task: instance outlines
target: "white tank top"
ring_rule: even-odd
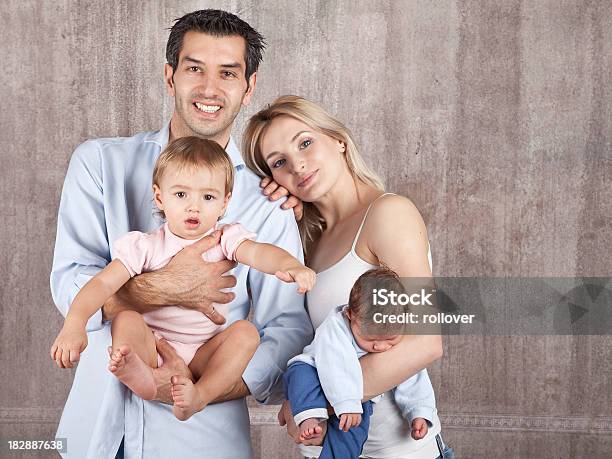
[[[412,438],[410,425],[402,418],[400,410],[394,402],[393,393],[390,391],[385,393],[381,400],[374,405],[374,413],[371,419],[368,439],[364,447],[362,457],[375,458],[412,459],[433,459],[439,455],[434,436],[440,432],[440,423],[436,413],[433,424],[425,438],[417,441]],[[369,205],[353,241],[350,251],[338,262],[317,274],[317,279],[313,289],[306,294],[308,312],[314,328],[318,328],[332,309],[340,305],[347,304],[352,286],[361,274],[379,266],[368,263],[357,255],[355,248],[370,209],[377,200],[392,193],[384,193]],[[318,457],[321,447],[306,447],[299,445],[300,452],[306,457]],[[429,263],[431,268],[431,254],[428,250]]]

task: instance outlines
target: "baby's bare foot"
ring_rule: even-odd
[[[182,421],[189,419],[194,414],[202,410],[206,406],[197,388],[189,378],[179,375],[171,377],[172,389],[172,397],[174,402],[173,411],[176,418]]]
[[[117,348],[114,352],[110,353],[109,369],[117,378],[137,395],[145,400],[150,400],[154,398],[156,394],[156,386],[152,370],[136,353],[131,350],[130,346],[124,345]]]
[[[326,421],[315,418],[309,418],[300,423],[299,430],[300,428],[300,441],[307,441],[309,445],[321,445],[323,441],[325,426],[326,428]]]

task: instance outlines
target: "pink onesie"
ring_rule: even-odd
[[[224,327],[215,324],[201,312],[177,306],[168,306],[143,314],[144,319],[154,332],[167,340],[186,363],[190,363],[199,347],[210,339]],[[140,273],[154,271],[163,267],[183,248],[198,241],[183,239],[173,234],[166,223],[152,233],[130,232],[114,242],[114,257],[123,263],[132,277]],[[208,231],[205,235],[210,234],[215,229],[220,229],[222,233],[220,243],[203,254],[202,257],[205,261],[214,262],[226,259],[234,260],[235,252],[240,243],[247,239],[254,239],[257,235],[248,231],[238,222],[219,226]],[[215,305],[216,310],[227,318],[230,305]]]

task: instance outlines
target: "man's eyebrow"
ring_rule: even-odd
[[[244,66],[238,62],[230,62],[226,63],[219,65],[224,68],[236,68],[240,69]],[[200,65],[206,65],[204,62],[190,56],[185,56],[183,59],[184,62],[194,63]]]
[[[195,63],[197,64],[204,65],[204,62],[201,61],[197,59],[193,58],[189,56],[185,56],[183,59],[183,61],[187,61],[191,63]]]
[[[242,64],[241,64],[237,62],[230,62],[232,63],[221,64],[221,67],[226,68],[237,68],[241,69],[243,67]]]
[[[305,130],[301,131],[300,131],[293,136],[290,142],[291,143],[293,143],[301,134],[305,133],[309,133],[309,131]],[[267,162],[269,158],[276,154],[280,154],[279,153],[278,151],[273,151],[264,158],[264,161]]]

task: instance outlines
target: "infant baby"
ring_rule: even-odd
[[[303,353],[290,360],[284,377],[287,399],[290,403],[294,419],[300,430],[300,439],[314,445],[323,445],[319,459],[343,457],[358,458],[367,439],[372,402],[363,402],[363,379],[359,358],[369,353],[388,351],[401,341],[402,334],[368,334],[368,329],[372,330],[372,286],[398,292],[404,289],[396,273],[384,266],[364,273],[356,282],[351,291],[348,305],[335,308],[317,329],[313,342],[304,349]],[[396,403],[404,418],[411,424],[411,435],[416,441],[426,436],[435,414],[435,399],[433,389],[426,370],[422,370],[396,387],[393,391]],[[330,419],[328,413],[328,401],[335,414]],[[327,425],[328,418],[331,423],[329,429]]]
[[[227,259],[239,262],[288,282],[296,282],[301,293],[311,289],[316,275],[286,251],[273,245],[254,241],[256,234],[250,232],[239,223],[218,224],[230,201],[234,178],[234,168],[228,155],[218,143],[196,137],[183,137],[171,141],[157,159],[153,173],[153,195],[158,211],[167,222],[151,233],[131,232],[116,241],[113,247],[113,260],[81,289],[72,302],[63,327],[51,348],[51,356],[60,368],[72,368],[87,345],[86,325],[89,318],[133,276],[162,268],[181,250],[216,231],[220,232],[220,243],[203,254],[204,261],[213,262]],[[144,399],[154,399],[157,391],[153,371],[162,361],[156,350],[155,336],[165,338],[189,367],[195,380],[177,374],[171,378],[174,415],[180,420],[186,420],[225,393],[238,382],[259,344],[259,332],[251,322],[239,320],[226,327],[217,325],[200,311],[176,305],[159,308],[143,314],[128,310],[118,313],[112,322],[109,370],[134,393]],[[215,305],[219,313],[227,318],[230,305]]]

